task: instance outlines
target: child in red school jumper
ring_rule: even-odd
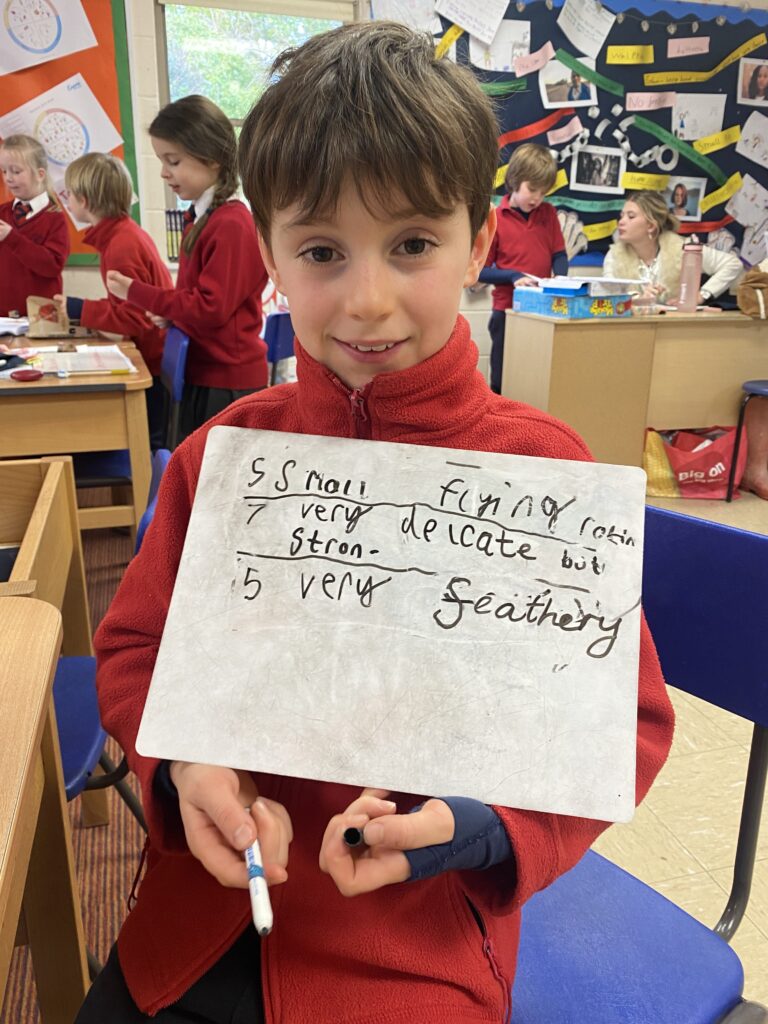
[[[461,1023],[508,1020],[522,904],[578,861],[607,822],[496,806],[454,797],[426,799],[306,780],[186,762],[163,762],[136,754],[135,741],[184,544],[209,424],[179,446],[162,481],[155,518],[96,636],[99,699],[104,726],[117,737],[141,783],[149,830],[145,878],[105,968],[95,981],[75,1024],[199,1021],[282,1024]],[[435,55],[432,39],[392,22],[374,21],[325,32],[277,59],[271,83],[245,120],[240,141],[240,167],[271,278],[289,300],[296,337],[298,381],[241,400],[216,417],[213,424],[580,460],[591,456],[572,429],[539,411],[493,394],[477,369],[478,351],[458,310],[462,288],[475,283],[495,230],[495,212],[490,206],[498,133],[490,104],[469,71]],[[639,672],[636,798],[641,801],[667,755],[674,717],[649,632],[642,622]],[[258,835],[274,902],[275,930],[262,941],[252,924],[243,849]],[[342,840],[346,827],[364,828],[366,845],[351,850]],[[207,685],[203,666],[192,686]]]
[[[129,217],[133,201],[133,184],[126,165],[117,157],[101,153],[91,153],[78,158],[68,166],[65,176],[69,207],[76,220],[90,224],[83,240],[99,252],[101,277],[105,282],[109,270],[116,270],[132,278],[160,288],[172,289],[173,281],[151,237]],[[146,392],[150,442],[153,451],[164,444],[164,389],[160,379],[160,367],[165,337],[165,329],[151,322],[142,311],[110,294],[100,300],[87,300],[59,294],[55,297],[58,305],[70,318],[91,329],[127,336],[134,340],[153,378],[152,386]]]
[[[181,251],[175,290],[150,284],[113,270],[106,275],[110,292],[154,316],[156,323],[172,322],[190,337],[180,418],[180,437],[185,437],[236,399],[267,386],[266,344],[261,340],[262,314],[261,296],[268,279],[258,246],[253,220],[244,204],[233,197],[238,185],[236,165],[237,143],[232,125],[224,113],[206,97],[191,95],[165,106],[149,127],[152,145],[162,165],[161,177],[179,198],[191,201]]]
[[[568,264],[565,244],[554,207],[543,201],[557,176],[557,165],[550,151],[541,145],[526,143],[515,149],[510,158],[505,178],[506,194],[499,205],[496,233],[488,253],[487,266],[480,273],[480,282],[493,284],[492,312],[488,327],[492,339],[491,358],[491,388],[496,394],[501,394],[506,309],[512,308],[514,285],[536,284],[534,279],[567,274]]]
[[[45,151],[38,141],[30,136],[19,134],[6,137],[0,144],[0,168],[5,186],[13,197],[12,201],[0,205],[0,316],[7,316],[13,312],[26,317],[27,297],[31,295],[51,298],[62,289],[62,271],[70,249],[66,219],[57,204],[48,178],[48,163]]]

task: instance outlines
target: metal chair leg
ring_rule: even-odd
[[[732,458],[732,463],[729,475],[726,502],[731,502],[733,495],[736,471],[742,436],[746,407],[748,403],[754,395],[750,394],[746,394],[742,400],[737,425]]]
[[[145,833],[147,832],[147,827],[141,804],[130,786],[124,778],[128,771],[126,758],[116,767],[114,763],[104,751],[98,761],[110,780],[108,784],[114,785],[126,805]],[[95,785],[100,788],[99,783],[103,784],[104,776],[94,776]]]

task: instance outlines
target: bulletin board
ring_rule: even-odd
[[[0,137],[18,131],[35,135],[47,150],[52,181],[56,189],[63,189],[63,175],[68,162],[88,151],[109,151],[125,160],[135,183],[137,179],[124,0],[41,0],[33,5],[29,0],[0,0]],[[67,215],[71,245],[70,265],[96,264],[99,257],[82,242],[82,233]],[[0,181],[0,202],[10,198]],[[133,214],[138,221],[138,203]]]
[[[658,189],[681,219],[681,234],[695,234],[719,248],[733,250],[749,266],[767,257],[768,204],[768,11],[660,0],[518,0],[507,5],[490,2],[481,9],[468,0],[437,0],[431,12],[441,23],[432,27],[437,42],[459,63],[468,64],[496,105],[500,128],[496,202],[502,198],[505,166],[514,147],[525,140],[549,146],[558,162],[558,178],[548,200],[559,209],[571,260],[597,262],[609,245],[625,198],[634,190]],[[491,25],[494,5],[498,29]],[[494,37],[483,42],[481,33]]]

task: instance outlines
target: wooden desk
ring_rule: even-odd
[[[79,898],[76,883],[52,697],[52,681],[61,642],[61,616],[53,606],[31,598],[5,597],[0,598],[0,706],[4,710],[0,718],[0,1003],[4,992],[18,923],[22,923],[32,953],[42,1024],[70,1024],[88,989],[88,973]]]
[[[126,449],[131,453],[132,497],[130,504],[80,510],[80,527],[129,525],[135,530],[146,507],[151,474],[151,467],[146,405],[144,392],[153,382],[138,350],[132,345],[123,349],[137,368],[137,374],[121,375],[78,374],[62,380],[48,375],[40,381],[25,383],[0,379],[0,458]]]
[[[506,324],[502,394],[549,412],[573,427],[583,436],[598,461],[641,466],[645,426],[663,429],[736,424],[743,380],[768,377],[768,324],[734,313],[686,315],[679,314],[604,320],[563,320],[509,311]]]

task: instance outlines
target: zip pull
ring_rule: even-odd
[[[144,843],[141,854],[139,864],[136,871],[127,901],[128,910],[131,911],[136,903],[137,897],[137,893],[142,873],[146,860],[150,843],[149,836],[147,836]]]
[[[368,421],[368,416],[362,389],[354,389],[349,394],[349,398],[353,417],[364,422]]]

